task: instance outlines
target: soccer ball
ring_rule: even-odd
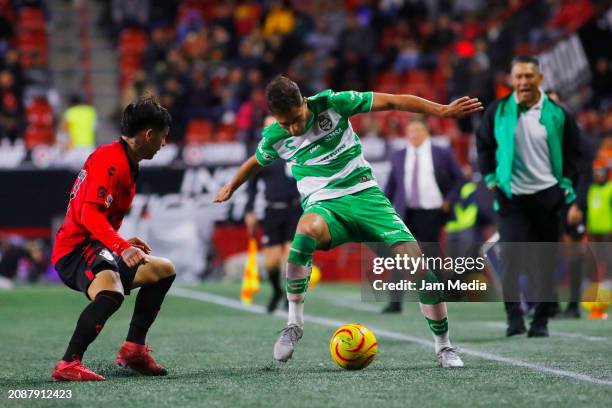
[[[332,359],[341,367],[348,370],[359,370],[368,366],[373,360],[377,353],[378,349],[376,338],[372,331],[365,327],[359,324],[348,324],[337,329],[331,338],[329,348]]]

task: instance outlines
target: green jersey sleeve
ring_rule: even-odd
[[[372,106],[373,96],[372,92],[344,91],[332,93],[329,97],[329,100],[332,107],[339,113],[344,116],[349,116],[357,114],[370,112]]]
[[[283,132],[278,124],[275,123],[262,130],[262,138],[257,147],[255,154],[256,159],[260,165],[264,166],[269,164],[280,157],[274,146],[282,136]]]

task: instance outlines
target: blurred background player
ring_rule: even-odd
[[[526,333],[520,299],[519,280],[522,265],[529,269],[532,279],[531,284],[537,287],[537,304],[528,337],[548,337],[548,320],[556,294],[554,271],[555,261],[553,245],[549,248],[552,252],[544,256],[520,245],[531,242],[542,242],[555,243],[559,241],[560,219],[564,206],[568,205],[567,224],[572,225],[580,224],[583,214],[576,202],[577,165],[580,158],[579,132],[573,117],[549,98],[540,87],[543,79],[537,58],[530,56],[518,56],[511,62],[512,93],[490,105],[485,112],[477,137],[478,158],[481,171],[488,186],[494,192],[499,209],[499,230],[501,243],[514,243],[502,246],[503,291],[508,325],[505,335],[510,336]],[[527,259],[530,254],[537,265],[529,265]]]
[[[283,161],[276,161],[270,165],[265,167],[255,176],[248,181],[248,200],[246,208],[245,221],[249,234],[254,237],[258,221],[254,210],[254,206],[259,179],[264,183],[265,211],[261,224],[263,231],[262,241],[264,261],[272,289],[272,294],[267,306],[267,310],[270,314],[275,310],[284,293],[280,284],[281,267],[288,257],[291,244],[300,217],[302,213],[299,193],[295,181],[291,176],[287,167]],[[270,126],[274,121],[273,116],[267,116],[264,122],[264,127]]]
[[[458,198],[460,190],[464,182],[463,175],[450,147],[437,145],[432,142],[429,130],[423,119],[414,119],[405,127],[406,148],[395,152],[391,158],[391,172],[385,189],[385,193],[420,245],[426,256],[433,257],[440,256],[439,240],[442,229],[449,217],[449,213]],[[401,299],[392,299],[383,312],[388,313],[401,313]],[[391,292],[395,295],[402,292]]]
[[[64,146],[65,150],[80,148],[93,149],[95,146],[96,112],[94,107],[89,104],[85,103],[80,95],[76,93],[70,96],[69,107],[65,110],[62,125],[63,130],[66,134],[66,140]]]
[[[90,155],[72,187],[68,209],[63,223],[57,233],[52,261],[63,282],[72,289],[83,292],[90,302],[82,312],[63,358],[53,369],[52,378],[56,381],[103,381],[104,377],[90,370],[81,363],[85,351],[101,331],[108,318],[120,308],[125,296],[134,288],[142,287],[137,296],[128,334],[116,357],[117,365],[131,368],[145,375],[166,375],[167,371],[154,360],[145,344],[145,337],[156,317],[166,294],[175,278],[175,268],[169,260],[152,256],[150,247],[138,237],[125,240],[117,232],[125,215],[130,209],[135,192],[139,161],[152,159],[165,143],[169,130],[171,119],[167,111],[151,98],[145,98],[127,106],[123,112],[121,137],[118,141],[100,147]]]
[[[448,105],[442,105],[411,95],[394,95],[381,93],[348,91],[335,93],[328,89],[308,98],[303,97],[297,84],[285,76],[278,76],[269,83],[266,89],[266,97],[270,111],[277,121],[265,129],[255,154],[242,164],[234,178],[219,191],[214,201],[223,202],[229,200],[236,189],[267,165],[280,157],[288,162],[301,195],[304,214],[300,219],[292,244],[288,261],[286,286],[289,309],[287,326],[283,329],[274,347],[274,359],[285,362],[292,357],[295,345],[303,335],[305,294],[308,286],[313,253],[317,249],[327,250],[347,242],[381,242],[390,246],[392,254],[420,256],[420,250],[414,238],[375,181],[369,163],[364,159],[360,143],[349,122],[349,116],[360,113],[388,110],[399,110],[448,117],[461,117],[482,110],[482,105],[477,99],[461,98]],[[441,299],[439,291],[420,292],[421,309],[434,336],[436,353],[441,367],[462,367],[463,363],[449,339],[446,305]],[[435,283],[436,277],[430,270],[417,272],[417,279]]]

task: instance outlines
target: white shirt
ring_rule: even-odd
[[[514,154],[512,168],[511,189],[512,195],[532,194],[550,187],[559,183],[553,175],[549,149],[547,142],[547,132],[545,128],[540,122],[544,96],[544,92],[540,89],[541,96],[538,102],[519,115],[515,131]]]
[[[435,178],[433,163],[431,139],[427,138],[417,149],[409,143],[406,150],[405,169],[405,181],[406,203],[410,208],[410,198],[412,194],[412,174],[416,155],[418,155],[418,175],[419,203],[418,208],[425,209],[438,209],[442,207],[443,201],[443,197]]]

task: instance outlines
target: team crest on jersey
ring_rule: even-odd
[[[323,131],[328,131],[332,129],[333,124],[331,119],[329,115],[324,113],[324,114],[319,115],[317,119],[318,121],[319,128]]]
[[[102,249],[99,254],[99,255],[103,257],[107,260],[112,262],[114,259],[111,253],[106,249]]]

